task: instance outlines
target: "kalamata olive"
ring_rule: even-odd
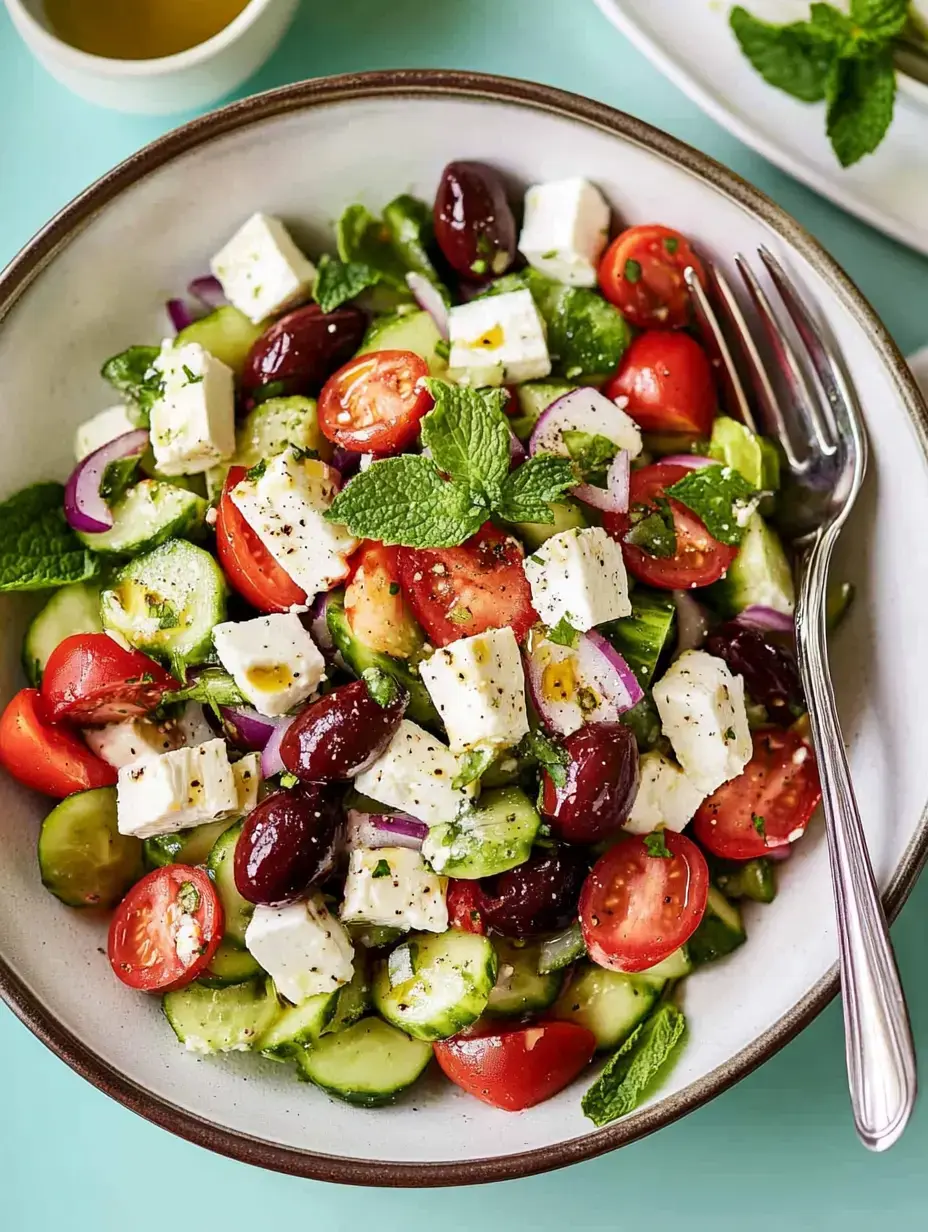
[[[503,274],[512,263],[516,250],[516,224],[500,177],[492,168],[477,162],[450,162],[443,171],[434,208],[434,224],[436,240],[447,261],[459,275],[474,280]]]
[[[360,680],[339,687],[305,709],[289,727],[281,743],[281,758],[287,770],[308,782],[349,780],[370,766],[386,749],[397,730],[409,700],[409,694],[397,685],[391,701],[383,705],[373,699],[364,680]]]
[[[776,642],[757,629],[744,627],[730,621],[711,634],[706,643],[708,652],[725,660],[732,672],[743,677],[746,691],[751,700],[765,707],[771,720],[782,725],[790,725],[804,707],[802,689],[795,660],[791,652],[784,646]]]
[[[547,849],[540,849],[529,860],[509,871],[480,883],[481,891],[480,914],[487,926],[507,936],[520,937],[565,928],[577,915],[579,895],[591,863],[582,849],[558,845]]]
[[[295,788],[275,792],[259,804],[246,818],[235,848],[234,879],[239,893],[251,903],[268,905],[280,904],[298,897],[311,885],[324,880],[334,868],[337,836],[342,819],[341,789],[325,784],[302,784]]]
[[[565,768],[567,780],[563,787],[557,787],[547,771],[543,772],[541,811],[550,821],[554,834],[568,842],[595,843],[612,836],[620,830],[633,804],[639,783],[638,751],[634,733],[621,723],[591,723],[570,734],[562,743],[571,761]]]
[[[318,304],[312,303],[290,312],[271,325],[255,342],[247,358],[241,380],[242,389],[249,395],[262,386],[271,385],[276,396],[317,394],[330,374],[339,368],[359,347],[366,328],[365,316],[358,308],[347,305],[325,314]]]

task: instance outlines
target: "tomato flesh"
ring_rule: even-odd
[[[698,926],[705,912],[709,885],[708,865],[701,851],[687,836],[662,830],[663,841],[671,856],[651,855],[642,836],[629,835],[607,851],[589,873],[581,894],[579,911],[581,927],[589,955],[599,965],[623,972],[639,972],[657,964],[685,943]]]
[[[218,508],[216,531],[217,554],[223,571],[231,586],[253,607],[262,612],[287,612],[293,605],[304,605],[307,601],[307,595],[274,560],[231,499],[230,492],[246,475],[244,467],[232,467],[228,474]]]
[[[365,541],[351,558],[352,573],[344,594],[345,613],[353,634],[369,649],[406,659],[421,647],[423,640],[421,633],[403,595],[400,584],[396,548],[372,541]]]
[[[652,330],[639,335],[628,348],[617,372],[605,389],[606,396],[613,400],[623,398],[623,409],[644,431],[652,433],[683,433],[706,437],[710,436],[717,403],[715,383],[710,361],[702,346],[686,333]]]
[[[159,665],[139,651],[123,648],[105,633],[74,634],[59,644],[49,657],[43,676],[41,692],[53,722],[67,721],[82,724],[102,724],[121,721],[145,715],[159,706],[165,693],[180,687],[175,679]]]
[[[482,909],[484,902],[484,894],[478,883],[474,881],[455,879],[449,879],[446,895],[446,900],[449,918],[449,926],[473,934],[486,935],[486,926],[482,917]]]
[[[506,1111],[519,1111],[533,1106],[555,1095],[566,1086],[589,1064],[595,1050],[595,1036],[588,1030],[576,1023],[543,1021],[533,1024],[478,1028],[434,1044],[435,1055],[441,1068],[451,1081],[483,1102]]]
[[[801,836],[821,799],[821,788],[813,751],[797,732],[789,729],[766,728],[754,732],[752,758],[740,776],[724,784],[700,805],[693,822],[694,836],[712,853],[726,859],[747,860],[762,856],[771,849],[787,846]]]
[[[62,798],[77,792],[116,784],[117,771],[95,755],[76,734],[66,728],[53,725],[41,694],[36,689],[22,689],[9,703],[0,718],[0,763],[13,777],[26,786],[53,797]]]
[[[607,248],[599,266],[599,282],[604,296],[618,308],[630,323],[640,329],[677,329],[689,325],[692,314],[691,295],[684,278],[686,267],[691,266],[705,286],[705,271],[687,239],[669,227],[653,224],[632,227],[620,234]]]
[[[221,904],[215,889],[205,870],[187,865],[173,864],[156,869],[135,884],[117,908],[108,934],[108,957],[115,974],[125,985],[140,991],[158,993],[185,986],[206,969],[221,940],[224,922]]]
[[[432,408],[433,400],[422,382],[428,375],[427,363],[415,353],[396,350],[385,350],[357,356],[328,379],[320,394],[318,415],[321,430],[328,439],[344,449],[383,456],[398,453],[415,440],[421,419]]]

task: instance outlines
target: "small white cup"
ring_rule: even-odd
[[[50,31],[44,15],[42,0],[4,0],[15,26],[37,59],[60,82],[84,98],[109,108],[132,113],[165,114],[202,108],[238,87],[265,61],[280,42],[296,10],[299,0],[252,0],[232,22],[213,37],[185,51],[169,56],[146,60],[121,60],[95,56],[68,45]]]

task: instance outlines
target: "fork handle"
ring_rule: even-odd
[[[864,1145],[875,1152],[887,1149],[900,1137],[912,1110],[916,1092],[916,1065],[908,1014],[851,781],[834,698],[826,641],[826,600],[829,563],[836,534],[825,532],[820,534],[799,560],[799,597],[796,616],[797,651],[802,682],[808,700],[811,729],[822,786],[830,866],[835,894],[849,1087],[857,1132]]]

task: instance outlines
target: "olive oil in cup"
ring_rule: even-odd
[[[149,60],[174,55],[206,42],[230,24],[247,6],[250,0],[44,0],[45,17],[51,31],[60,39],[81,51],[105,58],[123,60]]]

